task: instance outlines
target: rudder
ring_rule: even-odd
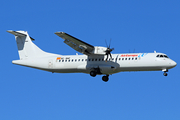
[[[16,31],[8,30],[10,31],[6,31],[8,32],[14,35],[15,35],[16,43],[17,43],[18,51],[20,59],[20,60],[25,59],[36,57],[45,55],[47,53],[43,51],[32,42],[33,39],[34,41],[34,39],[30,37],[26,31]]]

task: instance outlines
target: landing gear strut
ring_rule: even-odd
[[[165,76],[169,75],[167,74],[168,70],[168,69],[165,69],[161,71],[164,71],[163,75]]]
[[[93,68],[91,72],[90,70],[90,74],[93,78],[94,77],[98,74],[102,74],[100,71],[99,67],[97,68]]]
[[[105,83],[106,82],[109,80],[109,75],[105,75],[107,76],[103,76],[102,79]]]

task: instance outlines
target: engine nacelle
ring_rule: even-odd
[[[108,49],[106,47],[102,47],[96,46],[94,47],[94,51],[92,51],[93,54],[104,55],[107,53],[105,51]]]

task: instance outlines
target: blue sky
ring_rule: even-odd
[[[62,42],[64,41],[53,33],[57,31],[64,31],[92,45],[101,46],[106,46],[105,41],[112,39],[111,46],[115,48],[114,53],[128,53],[129,51],[142,52],[151,52],[155,51],[165,53],[172,59],[180,64],[179,48],[180,32],[180,1],[176,0],[137,0],[139,1],[131,0],[104,0],[93,0],[89,1],[79,0],[74,1],[70,0],[54,0],[50,1],[46,0],[42,1],[33,0],[29,1],[19,0],[3,0],[0,5],[0,18],[1,23],[0,32],[1,37],[0,44],[1,48],[0,97],[0,118],[3,120],[40,120],[38,119],[48,120],[52,119],[59,120],[71,120],[73,119],[78,120],[83,119],[90,120],[94,119],[103,120],[122,120],[180,120],[180,76],[179,72],[180,70],[178,65],[174,68],[170,70],[168,76],[164,77],[162,71],[150,72],[123,72],[110,76],[110,80],[106,83],[101,80],[102,75],[94,78],[87,74],[60,74],[47,72],[25,67],[14,65],[10,62],[19,58],[16,43],[13,35],[6,32],[8,30],[25,30],[35,39],[34,43],[44,50],[48,52],[56,53],[64,55],[73,55],[77,52]]]

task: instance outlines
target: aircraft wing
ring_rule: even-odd
[[[55,34],[62,38],[63,40],[64,38],[64,43],[65,43],[72,48],[79,52],[84,54],[89,55],[93,53],[95,47],[91,45],[76,38],[64,32],[56,32]]]

